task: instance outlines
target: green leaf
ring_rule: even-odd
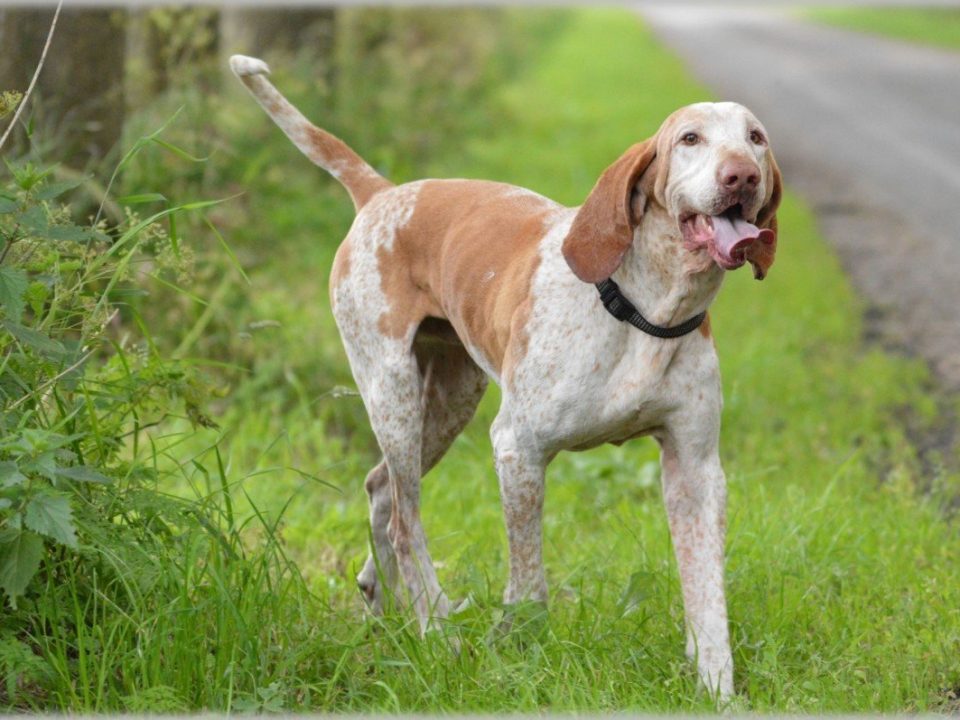
[[[44,493],[34,496],[28,503],[25,511],[24,522],[29,529],[53,539],[71,548],[77,548],[76,529],[73,520],[69,498],[63,494]]]
[[[57,459],[55,450],[46,450],[24,464],[22,470],[28,473],[38,474],[52,481],[56,480],[58,468]]]
[[[159,193],[145,193],[143,194],[129,195],[118,198],[118,203],[129,205],[141,204],[153,202],[168,202],[167,198],[163,195]]]
[[[26,428],[16,434],[0,439],[0,449],[23,455],[34,455],[49,450],[66,447],[75,441],[85,437],[85,433],[77,433],[69,435],[65,435],[49,430],[41,428]]]
[[[22,226],[22,228],[31,234],[39,236],[43,236],[46,232],[49,226],[49,222],[45,209],[40,205],[32,205],[15,218],[15,222]]]
[[[14,199],[3,196],[0,196],[0,214],[6,214],[14,212],[19,208],[19,204]]]
[[[42,180],[53,171],[53,168],[43,169],[36,166],[30,162],[11,162],[4,158],[4,163],[10,172],[16,185],[23,190],[29,190]]]
[[[210,156],[204,157],[197,157],[192,155],[179,147],[168,142],[160,139],[154,134],[149,138],[155,143],[166,149],[181,158],[196,163],[200,163],[205,162],[210,159]]]
[[[151,292],[143,288],[133,287],[121,287],[113,290],[110,295],[111,301],[118,301],[124,299],[132,298],[149,297]]]
[[[0,449],[22,455],[33,455],[50,450],[67,447],[77,440],[85,437],[86,433],[76,433],[69,435],[65,435],[49,430],[41,428],[26,428],[16,434],[0,439]]]
[[[9,487],[22,484],[27,478],[21,472],[16,462],[12,461],[2,461],[0,464],[0,486],[5,487]]]
[[[80,185],[83,181],[83,178],[73,180],[51,183],[44,186],[36,193],[35,198],[42,200],[46,200],[55,198],[64,193]]]
[[[62,467],[55,470],[57,477],[64,478],[79,482],[106,484],[112,483],[112,479],[102,474],[90,466],[73,466],[71,467]]]
[[[3,320],[0,324],[12,335],[24,345],[51,359],[61,359],[67,352],[65,347],[60,342],[32,329],[10,320]]]
[[[44,283],[37,281],[30,283],[24,295],[25,300],[37,316],[42,316],[46,302],[50,295],[50,290]]]
[[[20,322],[25,304],[23,296],[28,286],[28,279],[26,274],[22,269],[10,266],[0,266],[0,306],[5,308],[7,317],[16,322]]]
[[[49,227],[44,234],[46,238],[57,241],[87,242],[93,239],[94,235],[94,231],[88,227],[84,227],[70,224],[72,225],[61,225]]]
[[[202,219],[214,234],[236,270],[249,285],[251,281],[243,269],[241,264],[233,251],[214,224],[209,219],[205,214]]]
[[[175,256],[179,257],[179,237],[176,220],[176,214],[171,214],[169,217],[169,238],[173,252],[174,252]]]
[[[634,611],[654,595],[656,578],[652,572],[639,571],[631,574],[628,584],[618,600],[617,604],[621,614],[626,615]]]
[[[9,597],[12,607],[16,610],[16,599],[23,594],[27,586],[39,568],[43,552],[43,542],[40,536],[30,531],[8,530],[0,534],[0,587]]]

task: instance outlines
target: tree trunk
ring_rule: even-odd
[[[222,10],[221,31],[225,52],[258,56],[275,51],[295,53],[306,47],[322,57],[327,57],[332,46],[332,37],[335,12],[333,8],[304,8],[294,7],[270,9],[260,9],[231,7]]]
[[[124,117],[123,86],[126,11],[115,9],[64,9],[61,13],[48,55],[26,114],[33,118],[38,140],[43,148],[54,142],[56,160],[77,167],[83,167],[104,157],[120,140]],[[37,65],[53,16],[53,9],[8,8],[0,12],[0,89],[25,91]],[[22,131],[16,131],[16,148],[24,149],[28,140]]]

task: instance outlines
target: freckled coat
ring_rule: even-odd
[[[733,103],[695,104],[670,115],[653,138],[632,146],[603,173],[581,208],[568,208],[526,189],[490,181],[429,179],[394,187],[341,141],[309,123],[265,78],[267,67],[260,61],[235,55],[231,67],[284,132],[308,157],[343,182],[359,212],[331,268],[331,303],[351,366],[384,458],[367,476],[373,551],[357,580],[373,609],[381,609],[386,588],[404,591],[425,630],[448,614],[451,605],[439,586],[419,517],[419,482],[471,418],[490,377],[502,387],[502,404],[491,431],[510,550],[510,575],[504,601],[547,600],[541,534],[545,466],[558,453],[651,434],[661,445],[663,491],[682,584],[688,631],[687,650],[707,688],[725,698],[733,692],[723,573],[725,482],[718,452],[722,398],[717,357],[707,321],[694,333],[668,341],[647,335],[607,314],[592,283],[612,277],[651,322],[673,326],[707,309],[719,290],[725,271],[750,261],[757,279],[766,276],[775,257],[780,176],[761,124],[747,109]]]

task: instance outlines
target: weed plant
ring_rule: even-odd
[[[63,202],[82,180],[52,182],[53,168],[27,158],[8,160],[0,195],[0,477],[0,585],[7,608],[0,619],[0,697],[7,709],[167,710],[233,706],[254,693],[270,637],[264,628],[291,623],[289,596],[305,589],[273,535],[274,525],[255,516],[241,520],[232,515],[231,488],[223,464],[202,465],[194,458],[159,449],[150,433],[181,417],[192,427],[214,426],[204,407],[211,388],[195,364],[160,353],[138,307],[151,286],[172,287],[184,252],[176,218],[210,209],[214,202],[196,201],[174,205],[155,192],[120,198],[123,220],[113,224],[97,216],[80,222]],[[139,151],[153,144],[183,155],[156,132],[133,145],[118,169],[135,162]],[[191,491],[174,495],[161,486],[175,472]],[[258,524],[258,543],[252,553],[241,539]],[[148,202],[166,206],[143,217],[136,208]],[[212,675],[228,680],[210,686]]]
[[[524,608],[503,631],[506,547],[486,431],[498,401],[492,389],[473,423],[424,482],[423,516],[440,577],[452,598],[471,600],[449,623],[463,650],[453,654],[442,633],[421,638],[411,613],[397,608],[382,619],[366,616],[352,579],[367,553],[364,475],[378,457],[327,306],[326,273],[353,214],[343,189],[302,158],[233,80],[219,95],[179,86],[130,120],[123,166],[93,204],[35,158],[10,163],[0,197],[0,291],[4,441],[0,445],[1,578],[8,610],[0,619],[0,666],[4,708],[67,711],[279,711],[376,712],[707,711],[715,709],[683,656],[682,606],[659,489],[657,449],[646,441],[558,457],[549,470],[544,552],[551,589],[550,616]],[[789,194],[781,212],[779,260],[763,285],[733,273],[711,313],[725,385],[723,455],[729,483],[728,587],[739,709],[782,712],[951,710],[960,684],[960,546],[949,509],[958,492],[949,457],[917,452],[908,433],[937,430],[942,411],[922,366],[862,344],[859,305],[803,203]],[[337,132],[397,182],[425,176],[483,177],[518,183],[572,205],[581,202],[603,167],[680,105],[710,97],[628,12],[616,11],[438,11],[352,10],[343,14],[334,72],[318,72],[310,53],[272,60],[275,83],[316,122]]]

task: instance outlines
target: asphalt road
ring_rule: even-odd
[[[765,125],[786,181],[810,202],[825,233],[867,304],[867,333],[886,344],[926,358],[949,390],[960,391],[960,54],[826,27],[796,18],[783,10],[683,6],[646,8],[640,11],[662,40],[686,61],[690,70],[721,99],[734,100],[749,106]],[[790,242],[789,227],[781,227],[780,242]]]

